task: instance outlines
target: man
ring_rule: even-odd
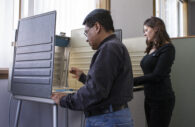
[[[58,104],[64,107],[75,110],[83,110],[85,114],[86,120],[86,127],[115,127],[113,126],[122,127],[133,127],[131,116],[127,103],[129,101],[133,98],[132,92],[133,82],[132,70],[130,58],[128,52],[126,48],[116,37],[114,33],[113,21],[109,11],[102,9],[96,9],[88,14],[84,20],[83,25],[85,25],[85,29],[84,33],[87,37],[87,41],[93,50],[97,50],[92,59],[89,71],[87,75],[84,74],[83,71],[77,68],[71,68],[70,73],[74,74],[74,77],[85,84],[76,93],[70,94],[59,94],[57,93],[52,95],[52,99]]]

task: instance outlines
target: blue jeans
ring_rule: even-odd
[[[133,127],[133,122],[130,112],[129,108],[127,108],[114,112],[100,115],[88,117],[86,119],[86,127]]]

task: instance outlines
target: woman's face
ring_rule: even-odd
[[[152,28],[146,25],[144,25],[144,35],[148,41],[148,42],[152,42],[154,39],[155,34],[155,30]]]

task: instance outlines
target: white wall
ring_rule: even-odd
[[[148,18],[152,16],[153,16],[153,0],[111,0],[111,12],[114,22],[115,29],[118,28],[122,28],[123,36],[123,38],[134,37],[138,37],[143,36],[143,22]]]
[[[11,43],[14,39],[14,35],[13,20],[13,0],[0,0],[0,68],[5,68],[9,67],[10,63],[9,61],[13,58],[10,57],[12,56]]]

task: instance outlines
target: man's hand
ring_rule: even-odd
[[[80,77],[83,72],[83,71],[75,67],[72,67],[70,71],[71,74],[73,74],[75,75],[71,77],[75,78],[79,80]]]
[[[67,94],[63,93],[53,92],[55,93],[52,93],[51,97],[54,101],[55,103],[59,105],[60,104],[60,100],[63,96],[67,96]]]

